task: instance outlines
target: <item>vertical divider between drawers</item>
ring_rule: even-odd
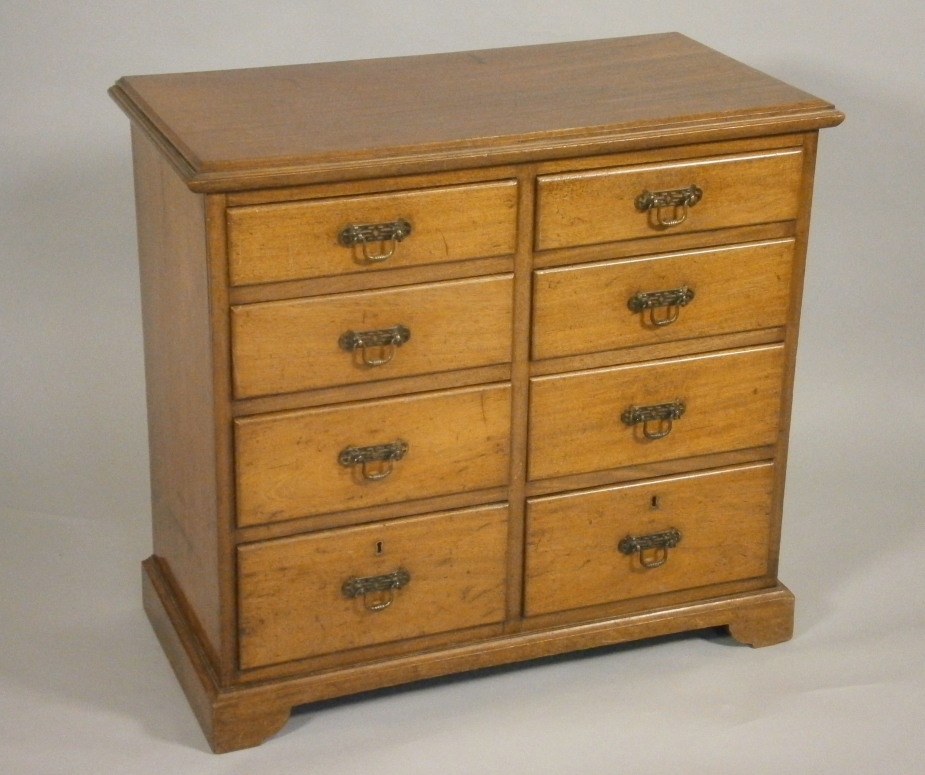
[[[514,261],[514,284],[511,389],[511,466],[509,484],[509,508],[507,611],[506,629],[510,632],[519,630],[522,616],[524,537],[528,426],[529,370],[532,294],[532,266],[535,220],[535,185],[536,169],[533,164],[521,168],[518,175],[518,216],[517,249]]]

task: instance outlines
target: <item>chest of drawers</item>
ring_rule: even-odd
[[[792,634],[793,595],[776,579],[788,427],[817,132],[843,119],[831,105],[675,34],[362,62],[122,78],[110,92],[132,120],[149,414],[154,554],[143,565],[145,608],[214,751],[257,745],[283,725],[294,705],[434,676],[678,631],[721,626],[755,647],[780,642]]]

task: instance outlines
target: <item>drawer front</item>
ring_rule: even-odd
[[[533,480],[774,444],[777,438],[783,371],[783,345],[774,345],[733,351],[538,378],[531,381],[529,476]],[[644,421],[628,415],[645,416],[647,407],[654,419]],[[683,414],[675,420],[669,417],[683,403]]]
[[[533,358],[538,359],[580,354],[706,336],[738,332],[785,325],[787,317],[793,246],[792,239],[762,243],[556,268],[536,272],[534,286]]]
[[[510,447],[510,386],[501,384],[344,405],[241,418],[234,422],[238,524],[243,526],[500,486],[507,484]]]
[[[235,397],[241,398],[430,373],[509,362],[511,355],[512,278],[505,275],[376,291],[235,306],[231,309]]]
[[[647,481],[615,487],[535,499],[528,502],[527,521],[525,605],[528,616],[612,602],[707,585],[759,577],[768,573],[769,533],[773,485],[773,465],[760,465]]]
[[[543,250],[687,232],[790,220],[797,217],[803,155],[799,148],[778,151],[724,156],[689,161],[629,166],[540,177],[538,184],[539,207],[537,249]],[[683,198],[672,193],[687,190],[694,185],[702,195],[692,206],[676,205],[637,207],[637,199],[645,193],[665,194],[667,200]]]
[[[235,286],[327,276],[512,254],[515,250],[517,193],[515,180],[371,195],[228,208],[227,219],[230,282]],[[372,230],[366,231],[367,242],[342,238],[342,231],[349,226],[380,226],[380,240]],[[395,240],[388,236],[401,221],[411,227],[408,235]]]
[[[323,532],[244,546],[238,548],[240,659],[242,670],[323,654],[499,622],[505,614],[507,507],[493,506]]]

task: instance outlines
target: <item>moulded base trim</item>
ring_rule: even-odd
[[[285,726],[293,707],[310,702],[456,673],[640,639],[700,629],[726,626],[735,640],[758,648],[789,640],[793,631],[794,597],[783,585],[602,620],[510,635],[472,643],[260,683],[221,688],[154,557],[143,562],[144,607],[213,751],[220,753],[256,746]]]

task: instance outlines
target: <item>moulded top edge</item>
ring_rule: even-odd
[[[718,139],[821,128],[838,124],[844,116],[830,104],[676,33],[628,38],[372,60],[121,78],[111,90],[112,97],[164,151],[194,190],[231,190],[345,177],[444,169],[456,159],[461,166],[477,166],[607,148],[656,146],[687,141],[695,135]]]

